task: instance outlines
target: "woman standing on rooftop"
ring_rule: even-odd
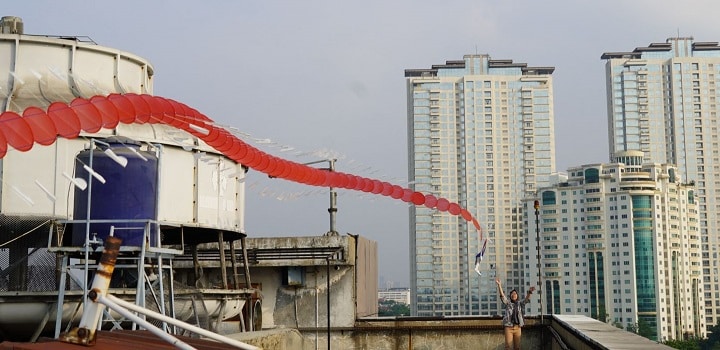
[[[502,322],[504,327],[505,345],[505,350],[519,350],[520,348],[521,329],[524,325],[524,318],[523,314],[525,304],[530,303],[530,298],[535,288],[531,286],[524,300],[520,301],[517,290],[513,289],[510,293],[510,300],[507,299],[505,295],[499,278],[496,278],[496,283],[498,287],[498,292],[505,307],[505,311]]]

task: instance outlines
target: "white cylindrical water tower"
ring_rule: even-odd
[[[49,227],[54,220],[72,220],[76,203],[89,206],[103,205],[102,210],[105,215],[115,206],[119,208],[144,202],[142,196],[157,196],[157,210],[151,211],[162,229],[162,237],[171,244],[217,242],[217,232],[223,232],[227,241],[241,237],[244,230],[244,178],[246,169],[191,135],[164,124],[120,124],[114,129],[101,129],[93,134],[83,133],[75,139],[59,138],[49,145],[34,144],[31,150],[21,152],[10,147],[0,163],[0,293],[41,292],[57,290],[55,255],[47,252]],[[53,102],[70,103],[73,99],[114,94],[153,94],[153,67],[146,59],[123,51],[98,45],[88,38],[25,34],[23,22],[19,17],[5,16],[0,21],[0,112],[13,111],[21,115],[30,106],[45,110]],[[154,187],[142,186],[136,188],[154,188],[156,193],[131,193],[125,197],[117,195],[112,201],[92,198],[93,204],[79,202],[75,196],[87,194],[73,185],[72,180],[79,176],[92,183],[96,190],[101,186],[126,186],[109,194],[132,190],[133,185],[113,183],[109,175],[104,184],[83,171],[86,159],[79,155],[90,147],[91,141],[115,145],[132,146],[136,151],[156,154],[157,178]],[[144,171],[144,162],[123,169],[107,168],[109,172],[116,172],[127,179],[142,178],[135,172]],[[74,244],[69,236],[50,244]],[[0,306],[0,331],[4,322]],[[126,157],[134,157],[135,151],[124,153]],[[136,197],[126,203],[122,198]],[[107,167],[116,166],[111,161]]]

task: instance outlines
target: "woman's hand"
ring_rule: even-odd
[[[501,282],[499,278],[496,278],[495,283],[499,286],[497,287],[501,287]]]
[[[529,293],[531,294],[535,291],[535,287],[533,285],[531,288],[530,286]]]

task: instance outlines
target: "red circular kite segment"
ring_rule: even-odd
[[[34,143],[34,139],[31,128],[25,120],[17,113],[11,111],[7,111],[0,114],[0,129],[5,136],[9,145],[20,151],[27,151],[31,149]]]
[[[90,133],[94,133],[100,130],[103,124],[100,112],[96,107],[87,100],[82,98],[75,98],[70,104],[70,108],[75,112],[80,122],[81,128],[84,131]]]
[[[240,163],[247,166],[255,157],[257,152],[252,146],[246,146],[246,151],[244,156],[239,158]]]
[[[119,122],[119,116],[117,108],[106,98],[102,96],[95,96],[90,99],[90,103],[94,105],[100,113],[102,120],[102,127],[109,129],[115,129]]]
[[[425,203],[425,197],[422,193],[418,192],[414,192],[411,197],[411,200],[413,204],[417,205],[421,205]]]
[[[432,209],[433,208],[437,205],[437,198],[433,195],[429,194],[425,196],[425,206]]]
[[[351,189],[361,191],[365,186],[366,182],[367,178],[366,180],[364,177],[357,176],[355,186]]]
[[[448,200],[444,198],[440,198],[437,202],[437,209],[441,211],[447,211],[449,206],[449,202]]]
[[[224,142],[219,146],[216,149],[224,154],[226,154],[234,147],[236,138],[225,130],[221,129],[221,133],[224,137]]]
[[[378,194],[382,192],[383,188],[382,182],[378,180],[374,180],[372,181],[373,187],[371,191],[372,194]]]
[[[57,136],[57,131],[53,122],[43,109],[36,107],[28,107],[23,112],[23,118],[31,128],[34,139],[37,143],[45,146],[53,144],[56,140]]]
[[[188,123],[184,118],[184,108],[182,104],[178,102],[171,99],[165,99],[170,104],[173,109],[173,114],[165,117],[170,120],[169,124],[178,128],[184,128],[182,127]]]
[[[130,124],[134,122],[137,118],[135,108],[128,98],[122,95],[116,94],[110,94],[107,98],[116,108],[118,112],[119,121],[125,124]]]
[[[158,123],[162,122],[164,117],[165,111],[165,106],[160,99],[150,95],[143,94],[139,96],[147,103],[150,111],[150,117],[148,121],[150,123]]]
[[[235,151],[232,155],[236,161],[241,162],[239,163],[243,163],[239,160],[246,156],[248,152],[248,148],[246,144],[240,140],[236,140],[236,143],[238,147],[237,151]]]
[[[149,122],[151,116],[151,112],[150,107],[146,101],[139,95],[132,93],[128,93],[124,95],[130,102],[132,104],[135,111],[135,119],[137,123],[145,123]]]
[[[335,173],[338,179],[336,187],[343,188],[347,188],[348,185],[350,181],[350,177],[348,174],[342,173]]]
[[[391,198],[395,199],[399,199],[403,197],[404,191],[402,187],[398,185],[393,185],[393,190],[391,194]]]
[[[261,172],[266,173],[270,163],[270,156],[266,154],[263,154],[260,161],[255,168],[256,171],[260,171]]]
[[[392,193],[393,189],[392,184],[391,184],[387,182],[383,182],[382,185],[382,190],[380,194],[381,194],[384,196],[388,196]]]
[[[161,117],[161,122],[168,125],[172,125],[175,120],[175,110],[173,106],[167,99],[157,96],[153,96],[163,107],[163,111]]]
[[[76,138],[79,134],[81,130],[81,125],[76,113],[65,104],[60,102],[54,102],[48,107],[47,114],[53,122],[59,136],[70,139]]]
[[[279,178],[286,179],[290,176],[292,168],[290,162],[285,160],[281,160],[279,168],[281,169],[281,171],[279,175],[276,176]]]
[[[373,180],[369,179],[363,179],[365,180],[364,185],[361,190],[364,192],[370,192],[372,191],[374,187],[374,183]]]
[[[447,211],[453,215],[459,215],[461,212],[461,208],[458,204],[454,203],[450,203]]]
[[[4,157],[6,154],[8,149],[7,146],[7,140],[4,134],[0,130],[0,158]]]
[[[403,188],[403,194],[401,200],[405,202],[411,202],[413,193],[413,191],[409,189],[405,188],[404,190]]]
[[[349,174],[348,175],[348,181],[347,185],[342,188],[350,189],[354,189],[357,185],[358,180],[357,176]]]

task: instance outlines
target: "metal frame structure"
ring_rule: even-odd
[[[91,256],[102,252],[101,243],[96,237],[91,237],[90,230],[91,224],[99,223],[112,224],[122,224],[128,227],[116,228],[111,226],[109,236],[113,236],[113,230],[142,230],[143,236],[141,247],[134,246],[120,247],[118,252],[122,253],[120,260],[127,263],[116,266],[127,268],[136,268],[138,279],[135,292],[135,304],[145,307],[146,283],[150,287],[149,291],[152,295],[161,313],[165,315],[165,292],[163,270],[168,269],[168,279],[170,315],[174,318],[174,299],[172,261],[174,257],[183,253],[182,249],[163,248],[161,244],[160,225],[157,220],[91,220],[91,207],[93,177],[100,180],[101,176],[93,171],[93,154],[97,143],[109,147],[109,144],[93,138],[90,142],[88,164],[84,166],[88,173],[87,184],[87,207],[86,220],[58,220],[55,225],[51,225],[48,240],[48,251],[58,254],[60,262],[60,274],[55,325],[55,338],[59,338],[63,315],[68,275],[78,285],[82,287],[83,296],[82,303],[84,307],[88,305],[88,284],[91,267],[95,269],[98,265]],[[61,236],[53,237],[56,233],[54,229],[57,225],[65,226],[82,223],[85,227],[85,242],[82,247],[72,246],[63,246]],[[148,260],[157,267],[159,292],[155,294],[150,276],[146,273]],[[78,281],[71,271],[79,268],[83,271],[83,279]],[[155,149],[159,169],[161,163],[161,155],[160,148],[152,145]],[[106,313],[106,317],[119,328],[119,323]],[[155,191],[156,208],[159,202],[159,191]],[[158,170],[156,182],[159,188],[160,177]],[[137,329],[137,324],[133,321],[132,329]],[[183,238],[181,233],[180,246],[182,247]],[[102,326],[103,318],[98,321]],[[155,235],[151,234],[154,227]],[[166,265],[164,259],[168,260]]]
[[[195,348],[168,333],[165,326],[168,323],[206,337],[240,349],[253,350],[259,350],[259,348],[209,331],[177,320],[173,317],[169,317],[161,313],[154,312],[145,308],[123,300],[108,293],[111,280],[120,250],[122,240],[114,237],[112,229],[106,240],[104,247],[92,285],[87,295],[87,300],[93,303],[86,303],[79,326],[64,334],[60,340],[70,343],[85,345],[95,345],[97,330],[101,326],[100,320],[105,308],[108,308],[146,329],[160,338],[180,349],[191,350]],[[145,315],[163,321],[163,329],[158,328],[144,319]]]

